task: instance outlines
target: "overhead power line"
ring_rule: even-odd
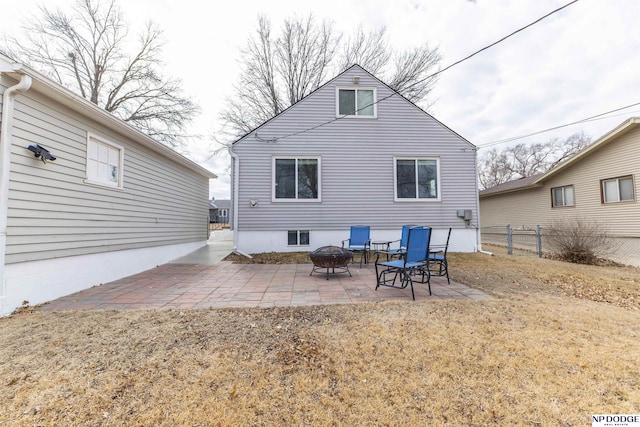
[[[500,43],[522,31],[536,24],[550,16],[570,6],[580,0],[574,0],[548,13],[523,27],[520,28],[492,43],[455,62],[440,70],[422,79],[415,82],[406,88],[410,88],[440,74],[457,65],[490,48]]]
[[[560,125],[542,130],[537,131],[524,135],[512,137],[477,145],[478,148],[484,148],[518,140],[555,130],[574,125],[591,121],[606,119],[611,117],[601,117],[618,111],[640,105],[640,102],[639,102],[622,107],[618,108],[573,122]]]
[[[404,89],[409,89],[430,79],[442,73],[484,51],[500,43],[526,29],[538,23],[556,13],[578,2],[580,0],[574,0],[548,13],[526,25],[516,30],[496,41],[449,65],[444,68],[409,85]],[[257,136],[257,130],[254,134],[255,138],[263,142],[275,142],[280,139],[284,139],[311,131],[347,117],[348,116],[344,115],[308,128],[303,130],[284,135],[279,137],[275,137],[266,139]],[[393,93],[360,108],[356,112],[380,103],[396,94],[395,90]]]

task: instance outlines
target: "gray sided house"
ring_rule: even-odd
[[[210,221],[211,223],[226,224],[230,224],[230,216],[231,200],[211,200],[209,204]]]
[[[9,313],[26,301],[33,305],[151,268],[186,254],[206,244],[208,229],[208,196],[209,180],[217,176],[160,144],[98,107],[27,67],[0,55],[0,99],[2,110],[0,128],[0,316]],[[40,146],[56,158],[43,163]]]
[[[542,225],[543,227],[563,218],[596,220],[606,225],[611,236],[617,239],[617,255],[613,254],[612,259],[640,266],[640,206],[638,200],[640,189],[640,118],[629,118],[570,159],[543,174],[508,182],[480,192],[481,227],[502,227],[509,224],[513,227]]]
[[[326,245],[338,245],[349,236],[351,225],[370,225],[372,240],[398,240],[404,223],[431,226],[434,231],[432,242],[445,240],[448,227],[452,227],[451,251],[474,251],[478,249],[478,197],[476,175],[476,147],[359,66],[354,65],[294,105],[241,138],[232,145],[232,217],[236,250],[246,253],[277,251],[307,251]],[[470,211],[466,221],[457,214],[464,210]]]

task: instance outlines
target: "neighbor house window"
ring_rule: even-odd
[[[123,167],[124,149],[120,146],[93,136],[89,134],[87,145],[86,176],[85,182],[118,188],[122,188],[123,180]]]
[[[222,217],[227,217],[228,215],[228,209],[220,209],[219,212],[219,216]]]
[[[394,158],[395,180],[395,200],[440,200],[439,158]]]
[[[574,191],[573,186],[569,186],[557,187],[551,189],[552,195],[552,207],[559,207],[574,206]]]
[[[299,200],[320,201],[320,158],[306,158],[288,157],[286,158],[274,158],[273,166],[274,170],[274,179],[273,188],[274,200]]]
[[[370,117],[376,117],[376,103],[375,105],[376,92],[375,88],[337,88],[337,116]]]
[[[309,246],[309,230],[292,230],[288,232],[288,246]]]
[[[602,199],[604,203],[612,203],[628,201],[632,201],[635,199],[634,192],[634,185],[632,176],[625,176],[623,177],[603,180],[601,181],[602,195]]]

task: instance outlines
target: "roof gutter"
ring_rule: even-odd
[[[31,76],[33,80],[32,90],[40,93],[105,126],[109,127],[124,136],[150,149],[164,157],[184,166],[200,175],[213,179],[217,178],[217,175],[170,148],[154,140],[153,138],[95,104],[87,100],[66,88],[56,83],[34,70],[20,63],[14,63],[11,70],[7,70],[11,77],[25,74]]]
[[[5,297],[6,284],[5,281],[5,265],[7,233],[8,198],[11,146],[11,134],[13,109],[15,97],[19,94],[25,92],[31,88],[32,80],[29,76],[21,73],[19,83],[6,89],[3,95],[2,113],[0,127],[0,309],[1,307],[1,302]]]

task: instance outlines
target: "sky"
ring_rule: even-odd
[[[442,73],[431,95],[429,113],[478,147],[480,156],[490,147],[501,148],[516,143],[545,142],[552,138],[565,138],[576,132],[583,132],[595,140],[628,118],[640,115],[640,105],[610,114],[601,119],[566,127],[509,143],[490,145],[496,141],[529,134],[580,120],[640,102],[640,0],[582,0]],[[192,124],[189,131],[203,136],[186,146],[185,155],[218,175],[210,184],[210,195],[218,199],[230,198],[229,155],[210,156],[211,152],[220,147],[211,138],[223,127],[218,117],[239,76],[241,51],[257,27],[257,18],[261,13],[269,17],[275,30],[287,18],[312,14],[319,20],[332,20],[335,29],[348,35],[360,27],[368,31],[385,26],[389,44],[398,49],[409,49],[426,43],[439,49],[443,68],[494,42],[569,2],[561,0],[325,0],[318,2],[299,0],[239,0],[235,1],[167,0],[117,0],[133,33],[151,19],[163,29],[166,42],[163,53],[165,75],[182,79],[184,91],[200,105],[202,113]],[[22,0],[4,4],[0,16],[0,33],[20,35],[22,23],[38,12],[38,6],[46,3],[47,7],[67,9],[74,0]]]

